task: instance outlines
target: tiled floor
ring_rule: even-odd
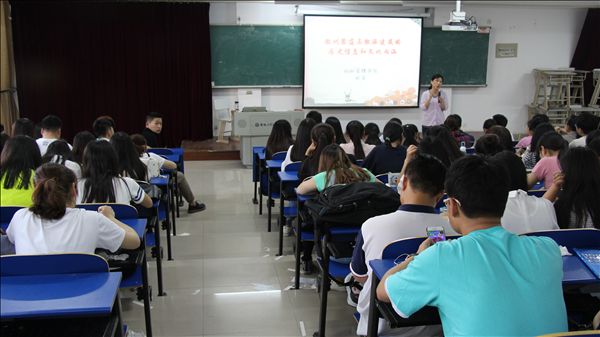
[[[150,281],[153,288],[152,317],[154,337],[193,336],[311,336],[318,326],[319,298],[316,289],[284,290],[292,284],[294,263],[292,251],[292,238],[286,238],[284,245],[284,258],[275,258],[279,238],[276,231],[268,233],[266,212],[262,215],[258,215],[258,207],[251,202],[253,187],[251,180],[251,170],[242,167],[239,161],[199,161],[186,163],[186,175],[197,195],[208,206],[205,212],[188,215],[185,206],[177,223],[177,237],[173,237],[173,261],[165,261],[163,265],[164,285],[167,296],[157,297],[155,262],[149,262]],[[327,325],[327,336],[354,336],[356,325],[352,317],[354,309],[346,304],[346,292],[332,290],[329,294]],[[135,301],[124,299],[124,320],[136,332],[145,330],[143,308]],[[308,288],[315,277],[304,277],[300,280]]]

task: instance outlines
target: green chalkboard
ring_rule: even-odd
[[[212,79],[216,86],[272,86],[303,85],[303,26],[210,26]],[[444,74],[444,85],[486,85],[489,34],[481,34],[474,32],[447,32],[437,28],[423,28],[422,42],[421,84],[428,84],[431,76],[436,73]]]
[[[212,78],[216,86],[275,85],[301,85],[303,81],[303,26],[211,26],[211,56]]]

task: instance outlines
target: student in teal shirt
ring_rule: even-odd
[[[448,215],[451,226],[464,236],[458,239],[434,244],[427,238],[419,248],[418,256],[410,258],[387,272],[377,288],[377,295],[380,300],[390,302],[400,316],[407,317],[427,305],[438,307],[445,336],[531,336],[568,331],[567,318],[562,289],[562,260],[558,245],[552,239],[540,237],[517,236],[506,231],[500,224],[508,196],[506,173],[498,166],[479,156],[468,156],[454,162],[446,177],[445,189],[449,197],[447,201]]]
[[[343,184],[355,182],[376,182],[378,181],[372,173],[366,169],[353,165],[345,152],[338,144],[330,144],[323,149],[319,161],[319,173],[303,181],[297,188],[297,192],[301,194],[308,194],[323,191],[325,188],[335,184]]]

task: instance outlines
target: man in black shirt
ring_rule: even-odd
[[[162,128],[162,114],[155,112],[150,112],[146,117],[146,121],[145,128],[142,132],[142,135],[145,137],[147,145],[152,148],[160,147],[164,147],[160,135]]]

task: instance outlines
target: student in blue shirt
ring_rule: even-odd
[[[445,189],[449,197],[447,202],[449,222],[453,228],[464,236],[459,239],[433,244],[429,238],[420,245],[417,257],[408,259],[386,273],[377,289],[378,299],[392,303],[395,310],[401,317],[407,317],[427,305],[438,307],[445,336],[532,336],[567,331],[567,319],[562,289],[562,258],[557,244],[551,238],[519,236],[508,232],[499,225],[504,211],[508,194],[506,173],[497,165],[479,156],[467,156],[456,161],[451,167],[446,177]]]

